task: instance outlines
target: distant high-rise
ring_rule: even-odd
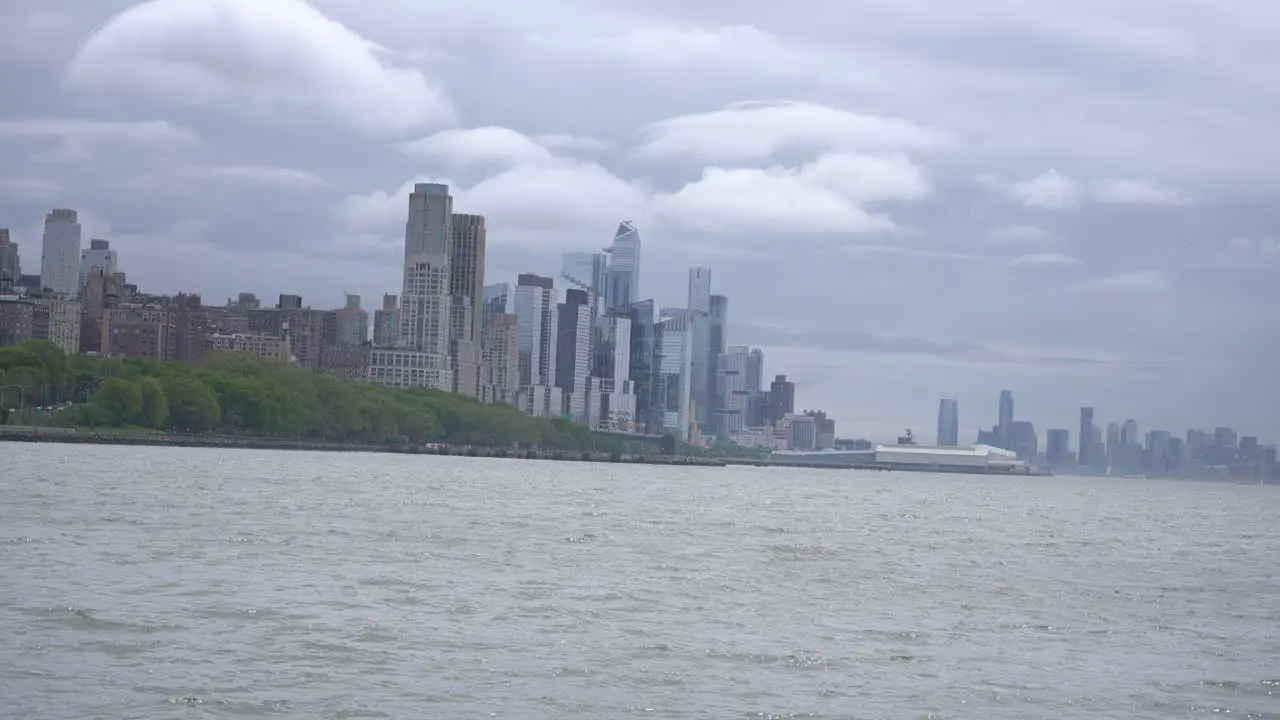
[[[450,308],[448,259],[452,236],[452,199],[446,185],[418,183],[410,197],[409,217],[406,226],[404,284],[401,300],[402,325],[401,342],[410,349],[443,357],[448,355],[450,333],[449,328]]]
[[[689,269],[687,309],[690,315],[690,323],[693,340],[691,390],[696,410],[695,421],[707,432],[713,431],[714,407],[713,403],[715,375],[719,352],[713,349],[711,343],[711,269],[695,267]]]
[[[787,380],[787,375],[777,375],[771,384],[769,394],[770,399],[769,416],[769,423],[776,426],[785,416],[795,412],[795,384]]]
[[[627,314],[615,309],[600,319],[600,336],[593,361],[594,393],[591,398],[591,415],[592,425],[599,429],[629,432],[633,430],[636,419],[637,405],[635,385],[630,376],[633,352],[631,345],[633,334],[631,319]]]
[[[517,320],[517,334],[519,354],[520,406],[530,415],[545,417],[558,415],[562,408],[560,391],[556,384],[558,328],[558,310],[553,279],[527,273],[518,275],[514,301]]]
[[[747,376],[751,355],[751,349],[745,346],[730,346],[723,353],[719,354],[716,378],[718,404],[715,415],[717,419],[717,436],[729,440],[735,435],[741,433],[746,426],[749,392],[747,388]]]
[[[764,362],[764,354],[762,350],[758,348],[752,348],[749,355],[745,380],[745,386],[747,391],[752,394],[757,394],[763,392]]]
[[[1006,448],[1017,453],[1018,458],[1023,460],[1034,461],[1038,454],[1038,435],[1032,422],[1027,421],[1015,421],[1011,426],[1010,432],[1011,446]]]
[[[1012,427],[1014,420],[1014,400],[1011,390],[1002,390],[1000,394],[997,440],[1004,449],[1013,450]]]
[[[510,283],[485,285],[483,291],[482,320],[482,389],[481,398],[488,402],[517,403],[517,394],[520,386],[519,363],[518,321],[515,312],[515,294]]]
[[[394,347],[398,344],[400,329],[400,313],[398,296],[393,294],[384,294],[382,308],[374,312],[373,323],[373,342],[376,347]]]
[[[662,387],[659,378],[660,343],[655,301],[651,299],[631,304],[622,310],[630,321],[630,363],[629,374],[634,388],[635,404],[634,420],[645,432],[656,433],[662,429],[661,398]],[[616,308],[610,312],[620,312]]]
[[[1093,407],[1081,407],[1080,412],[1077,463],[1082,466],[1090,466],[1095,462],[1093,443],[1094,411]]]
[[[455,308],[451,323],[450,333],[453,339],[479,344],[482,325],[482,312],[487,236],[484,215],[453,214],[451,218],[449,265],[449,293]],[[455,327],[454,319],[458,320]]]
[[[690,414],[692,399],[691,385],[693,337],[689,312],[672,315],[657,324],[658,382],[660,386],[655,395],[661,419],[661,428],[683,442],[689,440],[692,421]]]
[[[1046,437],[1046,461],[1051,469],[1057,469],[1069,466],[1070,446],[1070,432],[1066,429],[1048,429]]]
[[[1120,445],[1124,446],[1131,445],[1141,445],[1141,440],[1138,435],[1138,425],[1136,421],[1132,419],[1127,419],[1121,427],[1120,436]]]
[[[53,209],[46,217],[42,243],[41,285],[43,289],[67,295],[78,295],[79,265],[81,250],[81,227],[75,210],[67,209]]]
[[[958,402],[953,399],[941,399],[939,408],[936,444],[941,447],[955,447],[959,445],[959,425]]]
[[[720,390],[716,379],[719,363],[719,357],[727,351],[727,333],[729,302],[728,298],[722,295],[710,295],[710,313],[708,319],[707,361],[710,371],[708,399],[709,408],[719,408],[725,405],[725,400],[720,394]],[[743,369],[743,383],[745,387],[747,370]]]
[[[630,221],[624,221],[618,226],[612,244],[604,250],[609,256],[606,281],[606,294],[607,300],[604,310],[625,307],[637,302],[639,298],[641,259],[641,241],[637,230]]]
[[[575,252],[562,255],[561,270],[557,279],[564,287],[578,289],[588,293],[589,303],[597,317],[605,310],[603,301],[607,280],[609,257],[602,253],[591,253]]]
[[[77,284],[78,291],[83,290],[87,275],[94,270],[100,270],[104,276],[109,278],[117,272],[117,252],[111,249],[109,241],[104,239],[91,239],[90,247],[82,251],[80,259]]]
[[[18,245],[12,241],[9,230],[5,228],[0,228],[0,292],[9,292],[16,286],[21,275],[21,268]]]
[[[361,306],[361,299],[360,295],[346,294],[344,307],[336,312],[337,340],[339,345],[358,345],[368,342],[368,333],[369,315]]]
[[[564,404],[562,411],[581,424],[587,421],[590,402],[588,382],[591,372],[592,357],[591,336],[595,321],[589,292],[578,288],[569,288],[566,292],[566,300],[558,306],[555,386],[560,389]]]

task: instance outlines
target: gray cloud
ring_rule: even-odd
[[[454,187],[457,208],[489,216],[491,279],[509,279],[522,270],[554,272],[559,251],[603,248],[619,219],[635,219],[646,239],[644,289],[666,306],[680,302],[688,264],[711,264],[715,289],[732,297],[731,340],[766,344],[771,369],[797,376],[803,396],[849,422],[928,425],[940,393],[961,397],[964,417],[993,421],[995,391],[1009,386],[1042,422],[1069,426],[1074,406],[1086,403],[1151,424],[1238,423],[1280,440],[1269,361],[1276,351],[1280,151],[1271,139],[1280,113],[1280,81],[1267,71],[1280,57],[1269,35],[1280,9],[1258,0],[1221,5],[1048,0],[1026,8],[990,0],[955,5],[896,0],[812,0],[804,13],[764,0],[700,3],[477,0],[422,8],[417,1],[127,0],[7,1],[0,6],[0,26],[18,29],[0,60],[0,225],[13,228],[28,268],[38,262],[39,222],[52,205],[81,208],[88,235],[111,237],[131,278],[158,291],[199,290],[216,299],[242,290],[301,293],[316,305],[337,305],[341,289],[373,297],[396,288],[406,194],[413,181],[444,180]]]

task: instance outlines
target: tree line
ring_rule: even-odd
[[[533,418],[506,404],[484,404],[460,395],[424,389],[398,389],[340,379],[275,361],[240,353],[213,353],[191,364],[77,355],[68,357],[52,342],[36,340],[0,349],[0,416],[16,411],[24,416],[1,421],[91,428],[129,428],[182,433],[202,433],[363,443],[432,442],[489,447],[532,446],[612,453],[656,453],[657,442],[596,433],[566,420]]]

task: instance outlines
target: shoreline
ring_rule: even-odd
[[[627,455],[575,450],[543,449],[538,450],[445,445],[437,443],[404,443],[383,445],[370,443],[321,441],[300,439],[128,432],[87,432],[73,429],[30,426],[0,426],[0,442],[14,442],[160,447],[188,447],[230,449],[280,450],[323,452],[358,452],[488,458],[656,465],[691,467],[726,467],[730,463],[724,459],[687,456]]]

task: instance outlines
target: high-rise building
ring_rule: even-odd
[[[1034,461],[1038,454],[1038,436],[1032,423],[1028,421],[1015,421],[1010,428],[1011,447],[1006,448],[1017,453],[1019,459],[1030,461]]]
[[[751,349],[745,346],[729,346],[718,358],[716,381],[717,391],[715,395],[719,402],[715,414],[717,418],[717,436],[724,439],[730,439],[742,434],[747,425],[747,406],[750,393],[747,387],[747,376],[751,355]]]
[[[368,333],[369,315],[361,306],[361,296],[344,293],[345,297],[344,307],[336,311],[336,344],[341,345],[360,345],[369,341]]]
[[[519,362],[518,317],[512,312],[489,314],[485,319],[482,341],[481,392],[480,399],[485,402],[498,402],[517,405],[520,385]]]
[[[397,387],[427,387],[448,391],[454,388],[450,357],[450,288],[449,257],[452,239],[452,200],[447,185],[418,183],[410,195],[408,219],[406,223],[400,335],[396,348],[383,348],[373,351],[369,373],[372,380]]]
[[[719,393],[719,387],[715,377],[718,370],[719,356],[727,351],[727,332],[729,305],[728,298],[722,295],[711,295],[710,300],[710,312],[708,320],[708,345],[706,349],[708,354],[708,365],[711,374],[708,396],[709,406],[714,409],[724,406],[725,402]],[[746,381],[746,368],[743,372],[743,380],[744,386]],[[716,421],[713,415],[712,422]],[[743,401],[745,408],[745,397]]]
[[[1138,425],[1136,421],[1132,419],[1128,419],[1122,424],[1120,432],[1120,445],[1124,446],[1131,445],[1141,445],[1141,441],[1138,435]]]
[[[384,294],[382,308],[374,312],[373,325],[373,344],[378,347],[396,347],[399,343],[401,318],[400,317],[399,296],[392,294]]]
[[[749,354],[745,382],[746,390],[753,395],[763,392],[764,362],[764,354],[762,350],[758,348],[752,348]]]
[[[1055,469],[1071,466],[1070,459],[1070,432],[1066,429],[1048,429],[1046,436],[1046,462],[1050,468]]]
[[[591,339],[595,320],[589,292],[578,288],[571,288],[566,291],[565,302],[558,305],[558,320],[556,352],[555,386],[560,389],[563,405],[561,412],[573,418],[575,422],[589,424],[589,409],[592,401],[587,380],[591,375],[593,357]]]
[[[663,425],[661,390],[662,386],[659,377],[660,357],[659,328],[655,310],[655,302],[651,299],[626,306],[623,310],[630,321],[630,365],[629,372],[632,383],[636,406],[634,419],[644,432],[659,433]]]
[[[624,221],[618,226],[612,244],[604,250],[609,256],[605,287],[607,301],[604,310],[628,306],[638,301],[640,288],[641,244],[639,233],[630,221]]]
[[[1003,389],[1000,394],[998,423],[996,436],[998,443],[1003,449],[1014,450],[1012,436],[1012,425],[1014,421],[1014,401],[1012,391]]]
[[[1078,464],[1082,466],[1093,466],[1095,459],[1093,455],[1094,450],[1093,445],[1094,411],[1093,407],[1082,407],[1080,411],[1078,445]]]
[[[689,440],[692,421],[690,412],[692,403],[692,381],[693,339],[690,314],[686,312],[667,317],[657,324],[658,360],[658,387],[655,394],[661,416],[662,430],[683,441]]]
[[[630,317],[616,309],[600,319],[600,341],[596,347],[593,372],[595,386],[592,398],[591,425],[599,429],[628,432],[633,430],[636,417],[636,398],[634,386],[630,376],[632,354],[631,341],[633,336]]]
[[[514,314],[515,310],[513,289],[511,283],[497,283],[484,286],[481,319],[482,332],[490,317],[506,314]]]
[[[557,371],[558,311],[553,278],[527,273],[518,275],[514,300],[518,337],[520,392],[519,405],[528,414],[540,417],[558,416],[562,408],[560,391],[556,384]]]
[[[65,295],[77,295],[79,291],[79,264],[81,252],[81,228],[75,209],[53,209],[46,217],[42,242],[41,288]]]
[[[711,269],[695,267],[689,269],[687,308],[689,312],[693,342],[691,390],[696,411],[696,421],[705,433],[714,432],[714,383],[718,353],[711,345]]]
[[[953,399],[941,399],[939,408],[936,443],[939,447],[957,447],[959,443],[959,425],[958,402]]]
[[[560,274],[557,279],[564,287],[585,291],[589,298],[589,304],[596,316],[600,316],[606,309],[603,301],[608,275],[609,256],[602,253],[590,253],[576,252],[563,254]]]
[[[88,273],[94,269],[100,269],[106,277],[110,277],[117,272],[117,252],[111,249],[109,241],[104,239],[91,239],[89,247],[81,252],[77,284],[77,291],[83,290]]]
[[[486,243],[485,217],[479,215],[453,214],[451,218],[449,267],[450,327],[449,353],[453,392],[472,397],[481,397],[481,367],[483,354],[481,344],[483,317],[483,296]]]
[[[771,384],[769,394],[770,399],[769,424],[776,426],[785,416],[795,413],[795,384],[787,380],[787,375],[777,375]]]
[[[5,228],[0,228],[0,293],[11,292],[17,284],[21,274],[21,268],[18,244],[12,241],[9,230]]]

